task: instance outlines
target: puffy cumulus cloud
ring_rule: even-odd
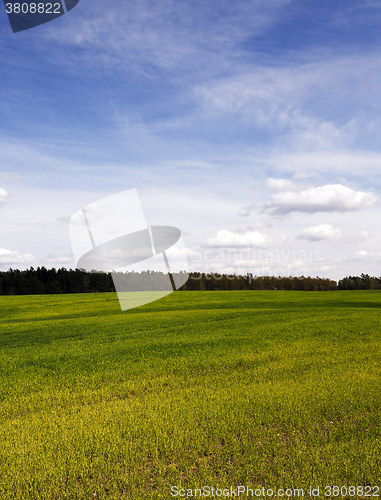
[[[320,265],[322,266],[315,266],[315,268],[314,268],[316,272],[320,271],[321,272],[326,272],[331,270],[336,269],[336,266],[324,265]]]
[[[26,265],[34,263],[35,259],[34,255],[28,254],[23,254],[20,252],[2,248],[0,248],[0,264],[12,266],[16,265]]]
[[[317,187],[311,187],[298,192],[288,191],[277,193],[271,196],[270,201],[264,205],[263,210],[275,215],[285,215],[294,212],[314,213],[315,212],[345,212],[359,210],[368,206],[376,202],[378,198],[374,193],[368,192],[356,191],[341,184],[328,184],[328,185]]]
[[[23,254],[21,251],[0,248],[0,266],[4,269],[12,268],[25,269],[29,268],[30,266],[63,267],[73,267],[73,259],[70,253],[63,254],[53,253],[42,255]]]
[[[297,190],[298,186],[293,182],[289,180],[285,179],[280,179],[270,178],[266,181],[265,186],[270,189],[281,191],[289,190],[290,191]]]
[[[377,262],[381,261],[381,252],[371,252],[364,250],[360,250],[350,255],[344,255],[335,259],[336,264],[337,263],[360,262]]]
[[[319,224],[321,225],[311,226],[304,229],[300,234],[295,237],[298,239],[304,239],[312,241],[333,240],[337,241],[342,235],[341,229],[335,229],[332,225],[328,224]]]
[[[336,228],[329,224],[319,224],[321,225],[311,226],[304,229],[300,234],[296,235],[296,239],[303,239],[311,241],[326,241],[334,243],[349,244],[364,241],[373,235],[364,232],[358,233],[343,233],[340,229]]]
[[[364,250],[360,250],[360,251],[355,252],[355,259],[353,260],[370,261],[380,261],[381,259],[381,252],[369,252]]]
[[[7,200],[8,194],[6,190],[2,188],[0,188],[0,206],[2,206],[5,202]]]
[[[254,246],[265,247],[271,243],[272,239],[266,235],[257,231],[247,231],[243,233],[239,233],[226,230],[221,230],[216,233],[216,237],[207,239],[206,246],[211,247],[235,247]]]

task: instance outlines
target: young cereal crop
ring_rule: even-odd
[[[176,491],[192,492],[203,487],[235,489],[240,485],[255,489],[301,488],[307,497],[309,488],[319,488],[323,498],[326,486],[380,487],[381,453],[381,341],[380,330],[381,292],[373,291],[297,292],[288,291],[230,291],[222,292],[179,292],[137,309],[121,312],[115,293],[41,296],[0,296],[0,499],[36,500],[41,499],[172,499]],[[356,497],[366,490],[347,490],[346,497]]]

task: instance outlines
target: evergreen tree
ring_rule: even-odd
[[[54,280],[46,284],[45,289],[47,294],[62,294],[63,292],[59,282],[56,280]]]

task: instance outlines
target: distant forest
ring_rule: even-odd
[[[189,274],[188,280],[179,290],[201,291],[220,290],[290,290],[313,291],[350,290],[360,290],[381,289],[381,278],[372,277],[366,274],[346,277],[337,282],[329,279],[306,277],[282,277],[243,275],[210,274],[194,272]],[[10,269],[5,272],[0,272],[0,295],[60,294],[82,293],[115,292],[111,273],[89,272],[78,269],[47,269],[41,266],[36,269],[32,267],[24,271]],[[152,271],[147,271],[140,273],[125,273],[124,279],[128,280],[130,290],[166,290],[168,285],[168,278],[166,274]]]

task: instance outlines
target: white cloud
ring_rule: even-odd
[[[85,17],[79,14],[81,7],[77,7],[77,15],[73,12],[70,22],[55,30],[46,31],[45,36],[48,40],[53,38],[56,46],[69,46],[66,64],[75,62],[96,69],[111,68],[132,68],[135,74],[146,72],[152,77],[152,66],[159,66],[168,72],[177,67],[187,68],[188,71],[199,67],[210,70],[217,60],[221,63],[228,57],[234,45],[249,36],[261,33],[281,15],[282,9],[290,0],[242,0],[234,5],[227,0],[222,0],[208,4],[199,0],[177,3],[172,0],[162,0],[158,2],[147,0],[130,4],[122,0],[114,0],[111,8],[106,8],[103,1],[92,0],[92,7]],[[80,47],[81,51],[69,49],[76,46]]]
[[[227,230],[221,230],[217,232],[216,237],[207,239],[206,245],[210,247],[231,247],[254,246],[265,247],[272,242],[272,239],[266,235],[257,231],[247,231],[244,233],[240,233],[234,232]]]
[[[371,141],[376,145],[381,126],[381,122],[376,112],[370,111],[370,102],[379,101],[380,89],[376,83],[379,79],[381,70],[379,58],[375,52],[370,51],[366,54],[339,56],[333,53],[318,53],[310,50],[295,64],[252,66],[247,70],[247,66],[233,67],[228,78],[208,81],[195,86],[195,94],[207,116],[220,117],[227,114],[229,120],[240,120],[241,126],[245,127],[252,126],[272,132],[276,146],[273,150],[276,155],[295,156],[298,162],[303,153],[307,156],[346,156],[351,166],[361,156],[374,156],[378,154],[367,150]],[[313,165],[305,161],[301,166],[293,164],[288,171],[315,171],[319,172],[325,168],[322,164]],[[331,167],[336,171],[348,171],[349,166],[333,162]],[[277,167],[286,167],[280,162],[275,162]],[[372,162],[372,158],[368,158],[367,163]],[[348,109],[349,99],[352,105]],[[376,146],[371,149],[378,150]]]
[[[303,239],[311,241],[328,241],[332,243],[336,243],[349,244],[359,242],[368,239],[371,235],[363,231],[360,233],[345,233],[329,224],[318,224],[320,225],[313,226],[303,229],[303,231],[297,235],[296,234],[296,239]]]
[[[321,266],[315,266],[315,271],[326,272],[331,270],[336,269],[336,266],[323,265]]]
[[[272,195],[270,201],[265,204],[264,208],[268,213],[282,215],[294,212],[314,213],[317,212],[345,212],[359,210],[377,202],[377,196],[371,192],[356,191],[340,184],[329,184],[321,187],[313,187],[297,192],[286,191]]]
[[[0,264],[12,266],[17,265],[25,265],[34,263],[35,258],[32,254],[23,254],[20,252],[2,248],[0,248]]]
[[[267,188],[280,191],[288,190],[292,191],[298,189],[298,186],[293,182],[289,180],[285,179],[280,179],[270,178],[266,181],[265,185]]]
[[[5,202],[7,200],[8,194],[6,190],[2,188],[0,188],[0,206],[2,206]]]
[[[231,77],[195,86],[195,96],[202,104],[205,111],[214,116],[228,114],[241,117],[246,125],[251,122],[261,128],[280,132],[285,135],[288,147],[290,146],[290,138],[294,139],[292,143],[298,146],[299,152],[301,145],[309,147],[312,145],[325,148],[348,143],[358,131],[351,120],[339,126],[329,109],[322,111],[322,105],[326,106],[333,99],[337,106],[347,107],[347,95],[350,91],[350,80],[358,81],[358,70],[353,69],[356,63],[362,66],[363,72],[373,79],[373,74],[380,70],[369,64],[369,60],[350,57],[344,58],[327,57],[324,63],[319,56],[312,62],[285,66],[258,66],[248,71],[237,68]],[[341,89],[346,89],[341,94],[337,94]],[[356,92],[357,98],[360,92]]]
[[[314,172],[297,172],[299,173],[295,173],[293,176],[294,179],[299,179],[316,178],[320,175]]]
[[[187,248],[186,251],[187,258],[192,261],[196,261],[197,262],[201,260],[202,258],[202,254],[198,251],[195,250],[191,248]]]
[[[335,229],[332,225],[328,224],[319,224],[321,225],[312,226],[305,228],[298,236],[297,234],[297,239],[304,239],[312,241],[333,240],[338,240],[342,235],[341,229]]]
[[[368,261],[377,261],[381,260],[381,252],[369,252],[364,250],[360,250],[360,251],[355,252],[355,260]]]
[[[36,267],[36,266],[59,267],[73,267],[73,260],[71,255],[67,253],[67,254],[52,253],[45,255],[35,255],[28,253],[22,253],[21,251],[2,248],[0,248],[0,265],[4,270],[11,268],[27,269],[31,266]]]
[[[366,262],[377,262],[381,261],[381,252],[372,252],[364,250],[359,250],[350,255],[347,254],[341,257],[338,257],[333,260],[337,263],[341,263]],[[376,269],[373,273],[380,274]]]

